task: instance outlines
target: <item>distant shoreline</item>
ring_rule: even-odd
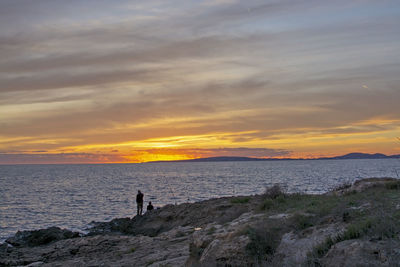
[[[345,155],[332,157],[307,158],[263,158],[241,157],[228,156],[216,157],[212,157],[202,158],[183,160],[159,161],[155,161],[143,162],[146,163],[163,163],[184,162],[218,162],[241,161],[271,161],[294,160],[331,160],[354,159],[393,159],[395,158],[400,159],[400,154],[394,155],[387,155],[379,153],[372,154],[364,153],[350,153]]]
[[[200,158],[183,160],[156,161],[138,162],[84,162],[80,163],[72,162],[59,163],[61,162],[51,163],[1,163],[0,161],[0,166],[6,166],[39,165],[119,165],[136,164],[159,163],[177,163],[184,162],[182,163],[203,162],[238,162],[261,161],[294,161],[317,160],[344,160],[351,159],[349,160],[360,159],[400,159],[400,154],[391,155],[387,155],[379,153],[372,154],[364,153],[350,153],[345,155],[339,156],[330,157],[308,158],[267,158],[245,157],[228,156]]]

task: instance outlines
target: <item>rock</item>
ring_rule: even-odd
[[[41,261],[37,261],[39,262],[35,262],[28,264],[30,265],[25,265],[28,267],[34,267],[41,266],[45,263]]]
[[[267,218],[274,219],[284,219],[289,218],[293,216],[292,214],[281,213],[279,214],[271,215]]]
[[[246,246],[249,242],[249,238],[244,230],[248,225],[257,223],[265,218],[265,214],[256,214],[249,212],[250,213],[245,213],[236,219],[224,225],[210,224],[203,229],[193,233],[190,248],[190,257],[185,265],[190,266],[250,266],[255,264],[254,259],[246,252]]]
[[[233,266],[242,266],[251,265],[253,261],[246,252],[246,245],[248,244],[249,240],[248,236],[244,235],[227,235],[220,239],[214,239],[205,249],[200,258],[199,263],[204,266],[210,265]]]
[[[35,264],[45,267],[50,266],[163,266],[184,266],[189,256],[189,238],[194,231],[193,227],[178,227],[154,237],[139,235],[135,236],[112,234],[107,234],[59,240],[42,246],[26,247],[15,247],[6,252],[0,250],[0,266],[13,266]],[[43,261],[43,265],[39,264]]]
[[[262,196],[251,196],[245,203],[232,201],[232,198],[213,199],[197,203],[170,205],[133,218],[119,218],[109,222],[95,223],[89,235],[76,238],[80,234],[54,227],[35,231],[18,232],[14,237],[7,240],[8,244],[0,244],[0,266],[182,266],[302,266],[309,259],[323,266],[351,266],[359,264],[365,266],[397,266],[400,261],[400,241],[398,237],[399,231],[395,231],[395,237],[376,241],[372,235],[364,235],[357,239],[339,242],[335,237],[341,234],[352,222],[351,212],[370,211],[376,204],[368,198],[358,202],[356,208],[341,209],[320,218],[310,212],[313,202],[302,209],[292,207],[290,198],[286,199],[282,207],[263,211],[258,209],[264,200]],[[309,217],[314,223],[304,228],[296,227],[296,215]],[[328,237],[336,241],[323,248],[323,253],[307,254],[312,251],[316,251],[319,245],[325,244]],[[397,207],[399,198],[391,198],[394,211]],[[306,258],[315,255],[314,259]],[[277,200],[276,205],[282,203]]]
[[[381,187],[388,183],[391,183],[400,181],[399,179],[393,178],[363,178],[365,179],[358,180],[351,184],[340,187],[337,189],[327,193],[327,195],[338,195],[338,196],[352,192],[362,192],[370,188],[375,187]]]
[[[355,210],[359,210],[362,211],[371,207],[371,203],[365,203],[359,206],[351,207],[349,209]]]
[[[321,260],[322,266],[394,266],[399,266],[400,253],[393,248],[399,248],[399,241],[385,240],[377,242],[373,242],[368,240],[362,240],[358,239],[356,240],[348,240],[335,244]]]
[[[131,219],[127,218],[115,219],[109,222],[93,223],[94,227],[90,229],[89,235],[94,235],[108,233],[113,233],[139,235],[156,236],[161,233],[172,229],[179,226],[186,226],[201,227],[210,223],[222,223],[229,222],[237,218],[244,213],[249,211],[252,206],[251,202],[239,205],[232,205],[229,198],[221,198],[208,200],[196,203],[185,203],[178,205],[167,205],[160,209],[153,210],[151,213],[146,213],[142,216],[136,216]]]
[[[162,265],[185,266],[190,256],[189,244],[194,233],[201,233],[203,239],[216,238],[221,234],[224,241],[235,240],[227,238],[234,230],[243,227],[242,223],[253,220],[252,216],[258,217],[251,213],[240,216],[258,205],[251,202],[258,197],[254,197],[248,203],[232,204],[230,198],[224,198],[209,200],[197,203],[187,203],[179,205],[169,205],[146,214],[132,218],[123,218],[115,219],[109,222],[93,223],[93,228],[89,230],[89,234],[79,238],[69,238],[76,236],[68,231],[57,228],[53,228],[31,231],[20,232],[7,241],[15,247],[0,251],[0,265],[25,265],[38,262],[44,262],[43,266],[129,266],[158,266]],[[230,247],[229,243],[224,243],[223,247],[219,248],[219,256]],[[233,255],[238,254],[234,246],[229,253]],[[230,223],[229,229],[220,225],[228,222]],[[215,235],[209,235],[215,227]]]
[[[52,242],[60,240],[78,237],[81,235],[77,232],[73,232],[65,229],[61,229],[58,227],[50,227],[50,228],[31,231],[19,231],[12,237],[7,239],[6,242],[16,247],[35,246],[43,245]]]
[[[307,253],[311,252],[314,247],[324,241],[329,237],[334,237],[341,233],[345,228],[343,224],[330,224],[323,227],[313,227],[305,230],[299,234],[292,232],[287,233],[283,235],[280,243],[275,254],[280,259],[282,266],[299,266],[305,262],[307,255]]]
[[[12,245],[5,243],[0,243],[0,251],[7,251],[8,247]]]

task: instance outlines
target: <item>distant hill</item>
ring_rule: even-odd
[[[284,159],[272,158],[256,158],[246,157],[226,156],[223,156],[219,157],[214,157],[200,158],[185,160],[164,161],[152,161],[147,163],[169,162],[217,162],[236,161],[258,161],[277,160],[282,160]],[[287,160],[291,160],[289,157]]]
[[[200,158],[187,160],[183,160],[183,161],[196,162],[212,162],[231,161],[256,161],[275,160],[280,160],[282,159],[271,158],[265,159],[267,158],[260,158],[242,157],[226,156],[222,156],[220,157],[216,157]]]
[[[238,161],[267,161],[290,160],[306,160],[302,158],[256,158],[246,157],[224,156],[219,157],[212,157],[192,159],[187,160],[165,161],[153,161],[147,163],[168,162],[217,162]],[[364,153],[350,153],[345,155],[332,157],[327,157],[315,158],[312,160],[324,160],[331,159],[329,160],[335,159],[333,160],[340,159],[375,159],[400,158],[400,154],[387,156],[387,155],[379,153],[372,154]]]
[[[380,159],[389,158],[393,156],[388,156],[384,154],[378,153],[373,154],[361,153],[351,153],[344,155],[330,158],[333,159]]]

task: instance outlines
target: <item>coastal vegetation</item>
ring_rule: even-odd
[[[153,266],[299,266],[348,266],[355,262],[364,265],[375,265],[392,266],[400,261],[400,181],[396,179],[371,178],[338,187],[331,192],[320,195],[310,195],[298,193],[288,194],[279,184],[269,188],[261,195],[218,198],[201,202],[167,206],[137,217],[115,219],[109,222],[98,223],[85,235],[55,228],[51,228],[27,232],[19,232],[0,247],[0,265],[8,266],[34,264],[48,266],[55,264],[70,265],[74,263],[93,265],[99,264],[110,266],[116,263],[120,265]]]
[[[319,195],[289,194],[271,195],[271,189],[268,189],[258,210],[269,215],[269,220],[264,220],[262,225],[258,225],[249,231],[250,242],[246,248],[259,259],[269,260],[280,243],[274,240],[281,240],[283,233],[294,232],[300,235],[304,234],[305,230],[312,227],[316,228],[334,224],[342,224],[342,230],[330,235],[323,241],[315,246],[307,255],[307,266],[318,266],[322,264],[322,259],[335,244],[348,240],[354,239],[384,241],[398,241],[400,230],[400,181],[392,179],[365,179],[363,183],[359,182],[353,187],[348,184],[339,187],[329,194]],[[289,219],[279,223],[279,227],[274,221],[278,218],[273,214],[278,214]],[[392,250],[387,253],[398,260],[399,256]],[[364,183],[365,188],[356,186]],[[277,233],[281,233],[281,237],[276,237]],[[279,188],[273,190],[278,192]]]

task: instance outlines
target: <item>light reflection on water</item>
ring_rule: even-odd
[[[289,192],[323,193],[340,184],[367,177],[396,177],[396,170],[400,174],[400,162],[395,159],[370,160],[313,160],[291,161],[234,162],[123,164],[97,165],[26,165],[0,166],[0,241],[18,231],[56,226],[77,230],[85,229],[89,222],[109,220],[116,217],[132,217],[135,213],[135,195],[139,188],[145,195],[145,206],[149,200],[157,207],[169,204],[198,201],[223,196],[259,194],[263,192],[267,186],[277,183],[284,184]]]

